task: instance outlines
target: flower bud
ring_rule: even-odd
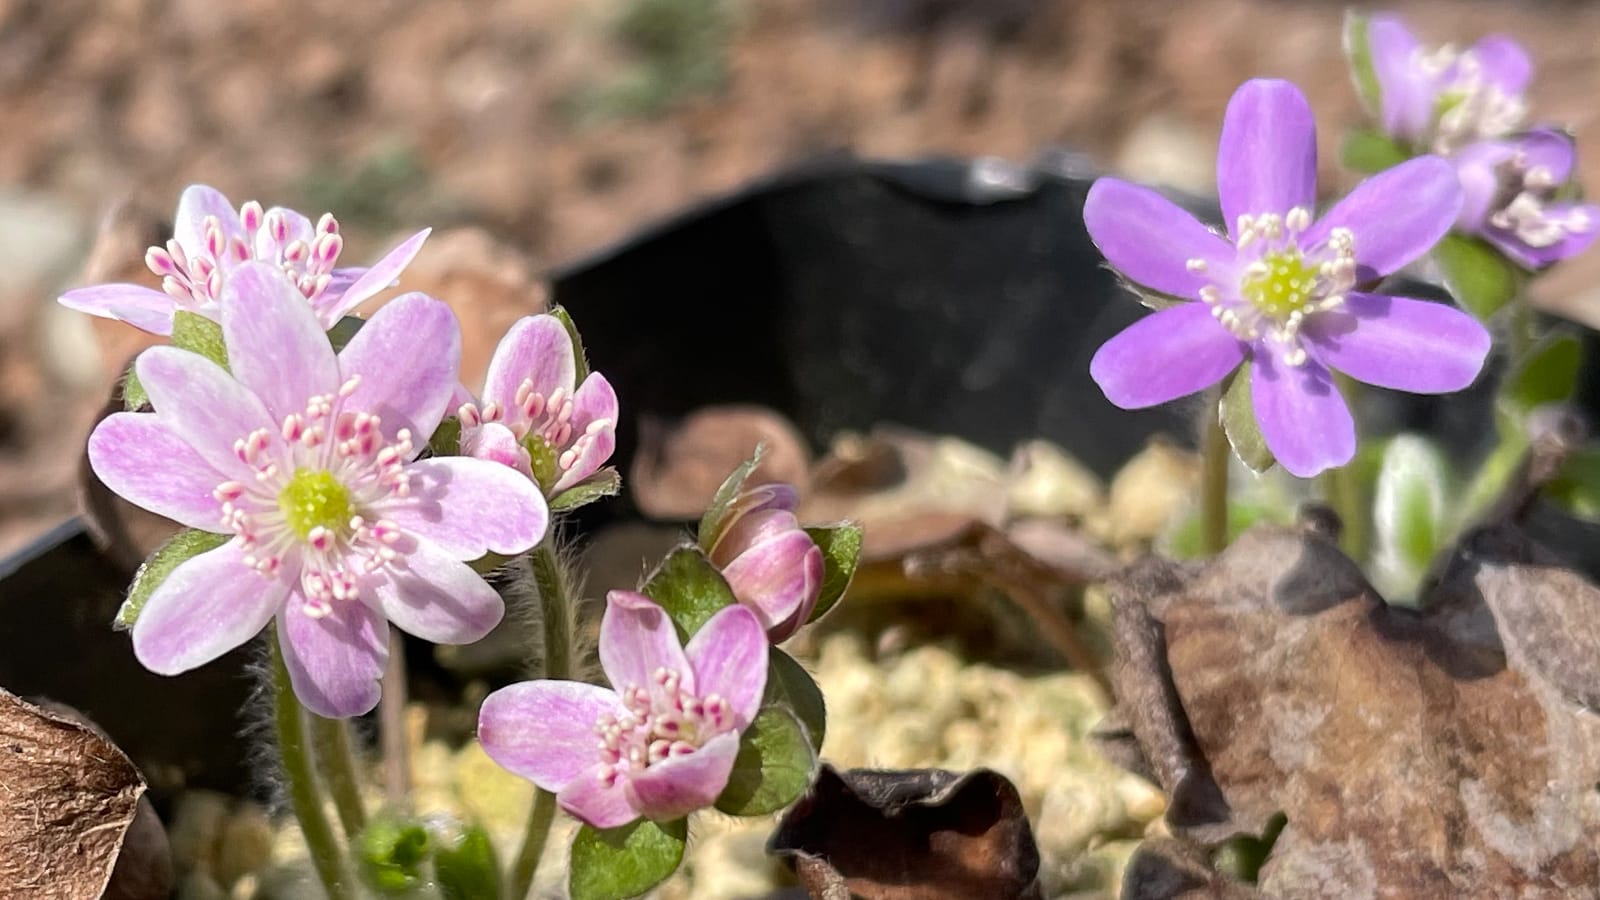
[[[711,561],[720,568],[738,601],[755,612],[772,642],[788,639],[808,619],[819,598],[824,572],[823,552],[800,526],[793,512],[798,500],[792,486],[769,483],[746,490],[732,503],[710,553]]]

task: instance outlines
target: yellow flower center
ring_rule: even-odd
[[[279,494],[278,502],[289,526],[302,540],[308,539],[314,529],[320,527],[337,534],[347,532],[352,513],[350,493],[329,471],[298,468]]]
[[[1261,312],[1279,322],[1287,321],[1292,314],[1305,308],[1312,299],[1318,282],[1319,270],[1316,266],[1308,264],[1297,248],[1265,253],[1258,264],[1266,270],[1246,277],[1241,286],[1241,295]]]

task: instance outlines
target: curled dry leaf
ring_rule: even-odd
[[[768,844],[768,852],[790,862],[815,900],[856,897],[866,900],[952,900],[981,897],[993,900],[1032,900],[1041,896],[1037,878],[1040,856],[1017,790],[1005,777],[986,769],[963,773],[940,770],[837,770],[823,764],[810,790],[788,811]]]
[[[730,405],[706,407],[671,425],[649,417],[640,421],[640,446],[631,465],[627,485],[640,509],[649,517],[670,520],[691,520],[703,514],[726,477],[752,456],[758,446],[765,446],[761,462],[748,482],[753,485],[773,481],[789,483],[804,495],[809,481],[810,452],[797,429],[787,418],[765,407]]]
[[[128,758],[115,746],[84,724],[27,703],[0,689],[0,835],[0,897],[26,897],[44,900],[93,900],[103,895],[146,786]]]
[[[1134,567],[1115,582],[1117,725],[1101,731],[1117,754],[1152,774],[1172,797],[1167,822],[1179,838],[1210,846],[1237,834],[1258,834],[1278,811],[1288,821],[1259,874],[1265,895],[1318,898],[1594,895],[1600,888],[1600,715],[1600,590],[1558,565],[1509,523],[1470,533],[1424,594],[1422,612],[1388,607],[1326,537],[1274,528],[1256,528],[1208,565],[1185,566],[1153,559]]]

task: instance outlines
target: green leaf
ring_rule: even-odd
[[[1524,276],[1520,270],[1482,239],[1449,233],[1436,245],[1432,254],[1447,288],[1460,305],[1482,321],[1486,321],[1517,296],[1521,289]]]
[[[842,598],[852,579],[859,562],[863,533],[859,526],[846,523],[841,525],[804,528],[806,532],[822,551],[824,559],[824,576],[818,600],[807,622],[814,622],[825,614]]]
[[[1235,455],[1255,473],[1263,473],[1276,462],[1261,433],[1252,404],[1250,381],[1251,362],[1247,360],[1236,369],[1225,382],[1219,413],[1224,430]]]
[[[1353,129],[1346,137],[1341,147],[1341,160],[1346,167],[1357,172],[1370,174],[1383,171],[1408,160],[1410,156],[1406,149],[1381,132],[1367,129]]]
[[[549,509],[553,512],[569,511],[618,494],[621,489],[621,476],[614,467],[606,467],[549,500]]]
[[[550,310],[550,314],[559,320],[568,332],[573,348],[575,364],[575,377],[574,384],[581,385],[590,372],[585,349],[576,325],[568,312],[564,307],[557,305]]]
[[[380,893],[394,895],[407,894],[424,884],[422,868],[431,854],[431,841],[427,830],[419,824],[391,819],[379,819],[370,824],[360,835],[356,852],[360,874],[366,884]]]
[[[343,316],[327,334],[333,348],[336,353],[341,351],[364,325],[366,320],[356,316]]]
[[[132,627],[145,603],[154,592],[180,564],[196,556],[222,546],[233,536],[191,529],[184,529],[169,539],[142,564],[135,575],[127,598],[117,612],[112,626],[117,630],[126,630]]]
[[[1424,574],[1448,536],[1449,499],[1453,496],[1449,462],[1433,443],[1415,434],[1402,434],[1392,438],[1385,449],[1375,483],[1373,500],[1374,574],[1380,588],[1391,600],[1413,596]]]
[[[569,886],[570,900],[621,900],[641,895],[670,876],[682,862],[687,836],[687,818],[658,824],[645,818],[617,828],[601,830],[585,824],[578,831],[571,848]]]
[[[459,418],[452,416],[443,420],[430,437],[428,443],[428,451],[431,456],[452,456],[460,454],[460,442],[461,426]]]
[[[180,310],[175,313],[171,341],[174,346],[202,355],[227,370],[228,366],[227,353],[220,324],[196,313]]]
[[[1546,489],[1546,496],[1573,515],[1590,520],[1600,519],[1600,447],[1590,445],[1575,452],[1566,460],[1558,476]]]
[[[1535,408],[1545,404],[1563,402],[1572,398],[1582,360],[1582,343],[1572,332],[1561,330],[1546,335],[1518,362],[1515,369],[1502,382],[1499,399],[1504,411],[1520,421]]]
[[[1227,539],[1230,544],[1248,529],[1262,522],[1279,520],[1279,508],[1268,504],[1230,499],[1227,512]],[[1196,513],[1185,517],[1172,532],[1166,549],[1169,556],[1178,560],[1199,559],[1208,556],[1203,546],[1201,517]]]
[[[722,575],[699,547],[686,543],[671,551],[641,587],[639,591],[664,608],[677,627],[681,638],[686,641],[722,608],[738,602]]]
[[[474,825],[465,828],[456,840],[438,839],[434,857],[435,881],[443,900],[477,900],[500,897],[502,891],[499,865],[492,839],[482,826]]]
[[[1352,76],[1358,95],[1368,112],[1377,115],[1381,109],[1381,88],[1371,57],[1369,23],[1369,18],[1351,9],[1346,14],[1343,32],[1343,48],[1351,69]]]
[[[813,678],[799,663],[781,649],[774,647],[769,650],[769,665],[763,705],[783,705],[792,712],[804,728],[813,749],[820,753],[826,733],[826,708],[823,694]]]
[[[719,487],[700,522],[697,534],[699,545],[709,552],[721,535],[730,509],[743,490],[745,483],[759,464],[766,447],[759,444],[753,456],[734,470]]]
[[[743,734],[727,786],[714,804],[718,810],[731,815],[756,816],[768,814],[784,808],[797,799],[810,783],[816,762],[816,754],[800,722],[792,712],[782,706],[769,706],[762,709]]]
[[[148,396],[137,376],[135,365],[130,364],[124,376],[122,384],[122,395],[124,407],[127,411],[141,411],[149,402]]]

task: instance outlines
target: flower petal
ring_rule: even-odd
[[[395,284],[400,274],[413,260],[430,234],[432,229],[423,229],[389,251],[371,267],[361,272],[359,277],[339,294],[331,294],[335,299],[319,303],[319,312],[326,326],[330,327],[344,315],[368,299]]]
[[[1188,302],[1152,314],[1137,321],[1102,345],[1090,362],[1090,374],[1112,403],[1127,410],[1149,407],[1203,390],[1221,380],[1244,360],[1245,347],[1213,317],[1208,306],[1198,302]]]
[[[1285,470],[1298,477],[1310,478],[1329,468],[1344,465],[1353,457],[1356,446],[1354,423],[1347,405],[1334,386],[1327,370],[1315,360],[1308,360],[1301,366],[1289,367],[1266,352],[1253,355],[1251,371],[1252,401],[1261,432],[1268,447]]]
[[[482,398],[485,404],[496,403],[506,412],[508,421],[518,421],[513,416],[520,416],[515,396],[524,379],[531,381],[533,390],[549,398],[557,388],[570,397],[575,387],[576,366],[571,337],[559,319],[549,314],[523,317],[514,323],[499,343],[488,366]]]
[[[806,587],[803,592],[803,601],[787,619],[780,621],[767,631],[768,639],[775,644],[785,641],[809,621],[820,598],[820,589],[825,576],[825,562],[822,550],[814,545],[801,561],[799,565],[805,574]]]
[[[699,696],[720,695],[731,707],[739,729],[747,728],[759,709],[767,676],[769,644],[761,624],[750,610],[742,606],[729,606],[714,614],[691,639],[684,652],[694,673]]]
[[[1301,246],[1314,246],[1326,241],[1336,227],[1347,229],[1353,234],[1355,256],[1360,269],[1357,282],[1365,283],[1396,271],[1430,251],[1454,223],[1463,201],[1462,188],[1451,165],[1440,157],[1426,156],[1409,160],[1364,181],[1313,224],[1302,236]]]
[[[594,779],[599,760],[595,732],[596,723],[605,715],[620,717],[627,712],[616,693],[599,686],[572,681],[542,680],[517,683],[495,691],[482,701],[476,734],[485,752],[500,766],[548,791],[559,792],[579,779]]]
[[[1492,226],[1483,229],[1483,236],[1514,261],[1527,268],[1537,270],[1571,257],[1587,249],[1600,233],[1600,206],[1573,202],[1552,204],[1545,208],[1545,216],[1568,219],[1579,218],[1587,224],[1584,229],[1570,231],[1553,244],[1543,247],[1533,247],[1514,234]]]
[[[307,710],[327,718],[347,718],[368,712],[377,705],[381,693],[379,683],[388,654],[388,628],[380,615],[361,601],[334,601],[328,614],[315,619],[307,615],[304,598],[293,590],[278,621],[280,645],[295,693]]]
[[[477,427],[464,429],[461,435],[461,452],[465,455],[509,468],[527,479],[533,479],[530,454],[526,448],[506,426],[499,422],[487,422]]]
[[[92,469],[106,487],[136,505],[190,527],[208,531],[223,532],[221,508],[212,491],[227,479],[153,414],[121,412],[107,417],[96,426],[88,441],[87,453]]]
[[[325,332],[300,293],[277,268],[265,263],[247,261],[234,270],[225,282],[220,300],[221,325],[228,352],[229,367],[235,377],[262,400],[277,423],[289,415],[304,412],[310,397],[336,392],[340,386],[339,365]]]
[[[1294,208],[1314,209],[1317,161],[1315,125],[1309,104],[1299,89],[1287,80],[1255,79],[1245,83],[1234,93],[1225,113],[1219,149],[1217,174],[1219,198],[1229,233],[1237,237],[1239,216],[1268,214],[1284,215]]]
[[[1444,393],[1460,390],[1470,385],[1480,373],[1491,344],[1491,335],[1476,319],[1455,307],[1421,300],[1364,293],[1350,293],[1341,308],[1309,317],[1302,331],[1308,349],[1322,364],[1369,384],[1418,393]]]
[[[428,540],[407,535],[395,546],[401,555],[372,586],[371,595],[384,616],[403,631],[436,644],[467,644],[481,639],[500,622],[504,614],[504,602],[496,591],[468,565]]]
[[[1189,270],[1187,261],[1200,258],[1213,267],[1231,266],[1235,253],[1231,245],[1185,210],[1153,190],[1112,178],[1100,178],[1091,186],[1083,207],[1083,220],[1091,239],[1113,268],[1132,281],[1166,294],[1194,299],[1210,279]]]
[[[740,735],[736,732],[728,732],[713,738],[693,752],[666,758],[624,779],[625,794],[633,807],[642,815],[655,821],[670,821],[711,806],[727,784],[738,750]]]
[[[119,320],[150,333],[161,335],[171,335],[174,306],[172,298],[163,292],[132,284],[103,284],[71,290],[62,294],[57,301],[67,308],[104,318]]]
[[[662,608],[642,594],[631,591],[614,590],[607,594],[607,606],[602,618],[599,641],[599,654],[602,668],[611,684],[618,692],[648,685],[655,670],[661,668],[682,673],[681,688],[691,693],[695,691],[693,672],[680,644],[673,624]]]
[[[793,530],[753,545],[733,559],[722,571],[738,600],[756,614],[763,630],[770,630],[787,621],[820,590],[821,576],[807,564],[810,553],[818,548],[808,535],[801,530]]]
[[[592,475],[610,458],[615,449],[616,439],[615,433],[619,411],[617,397],[608,380],[599,372],[589,374],[574,396],[574,410],[572,420],[575,428],[582,430],[580,436],[569,449],[573,457],[561,476],[552,487],[552,494],[560,493]]]
[[[1541,168],[1547,171],[1551,184],[1562,185],[1570,179],[1576,158],[1575,144],[1571,135],[1557,129],[1541,128],[1512,138],[1504,143],[1509,144],[1510,155],[1519,155],[1528,168]]]
[[[265,577],[243,563],[239,542],[235,540],[182,562],[149,597],[132,627],[134,653],[142,665],[158,674],[175,675],[211,661],[255,637],[281,607],[290,587],[285,579]]]
[[[255,471],[235,454],[234,442],[261,428],[267,429],[269,445],[281,453],[281,437],[262,401],[220,367],[199,354],[169,346],[147,348],[136,360],[136,372],[162,422],[176,438],[190,445],[200,457],[223,474],[238,479],[254,479]]]
[[[1511,158],[1514,153],[1508,141],[1480,141],[1467,146],[1451,156],[1450,160],[1462,189],[1463,202],[1456,219],[1456,227],[1464,231],[1476,233],[1484,229],[1487,219],[1499,197],[1500,187],[1499,166]]]
[[[1481,77],[1507,95],[1516,96],[1525,92],[1532,80],[1533,65],[1525,50],[1518,42],[1504,35],[1490,35],[1481,39],[1470,49],[1481,71]]]
[[[543,537],[549,516],[542,494],[530,480],[509,467],[485,460],[459,457],[442,457],[416,461],[405,470],[412,476],[409,496],[390,498],[374,508],[376,513],[434,544],[457,560],[472,560],[491,552],[509,555],[527,551]]]
[[[576,818],[598,829],[616,828],[630,823],[640,818],[640,814],[631,804],[625,790],[625,779],[618,778],[608,787],[597,775],[593,777],[581,777],[574,780],[558,793],[557,800],[561,808]]]
[[[1368,45],[1380,95],[1380,116],[1385,133],[1410,141],[1420,138],[1430,124],[1435,88],[1412,66],[1420,44],[1398,17],[1390,15],[1374,15],[1368,22]]]
[[[282,249],[293,242],[300,241],[310,245],[315,236],[315,228],[307,217],[295,210],[284,207],[273,207],[265,211],[263,221],[270,223],[274,217],[283,217],[286,233],[281,243],[277,239],[270,228],[264,225],[256,234],[254,251],[257,258],[275,260],[279,258]]]
[[[457,320],[447,305],[422,293],[408,293],[380,307],[338,356],[343,377],[360,376],[355,390],[346,401],[346,408],[378,414],[385,439],[394,440],[401,428],[409,429],[415,443],[425,442],[442,420],[448,402],[456,386],[462,340]]]
[[[225,195],[210,186],[197,184],[186,188],[181,195],[174,222],[174,237],[186,253],[192,257],[206,253],[205,244],[205,222],[208,217],[215,217],[221,229],[225,243],[236,237],[244,238],[243,228],[238,216],[238,212]]]

